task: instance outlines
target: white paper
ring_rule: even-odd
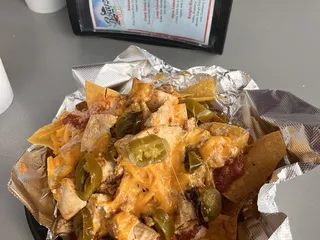
[[[2,114],[10,105],[13,99],[13,94],[11,86],[9,81],[5,70],[2,61],[0,57],[0,114]]]
[[[90,5],[90,9],[93,25],[95,29],[116,31],[126,31],[139,33],[149,35],[155,35],[158,37],[169,38],[195,42],[208,45],[214,8],[215,0],[89,0]]]

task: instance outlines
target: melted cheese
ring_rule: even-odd
[[[119,209],[123,211],[130,212],[138,216],[143,213],[147,213],[149,214],[159,207],[168,213],[172,213],[176,210],[179,194],[185,190],[189,182],[189,176],[185,171],[183,162],[185,151],[185,145],[183,137],[186,133],[179,127],[162,127],[158,128],[150,129],[137,136],[141,138],[147,134],[155,133],[161,137],[167,136],[166,137],[170,145],[169,157],[160,163],[153,164],[143,167],[134,166],[126,157],[122,157],[119,164],[123,166],[126,173],[120,184],[116,198],[110,203],[108,203],[108,210],[113,212]]]
[[[192,129],[192,131],[188,132],[186,139],[187,146],[188,145],[192,147],[196,147],[202,144],[209,139],[210,135],[210,133],[206,130],[199,128],[195,127],[197,128]]]
[[[220,136],[229,137],[231,140],[233,145],[239,148],[240,149],[244,148],[247,144],[248,143],[249,135],[248,131],[238,126],[224,123],[219,123],[215,122],[213,123],[207,123],[200,125],[200,129],[201,128],[208,130],[212,136]]]
[[[199,149],[199,151],[201,156],[208,165],[209,167],[214,168],[222,167],[229,156],[230,157],[234,157],[239,153],[239,149],[233,145],[231,140],[229,137],[215,136],[211,136]]]
[[[209,132],[203,129],[197,128],[191,133],[187,134],[181,127],[153,127],[141,132],[136,135],[121,139],[115,144],[120,155],[118,160],[119,164],[124,168],[125,173],[118,188],[115,199],[103,204],[104,211],[110,216],[117,213],[112,219],[114,230],[114,234],[117,239],[126,240],[128,239],[130,232],[138,221],[136,217],[142,214],[151,214],[157,209],[161,208],[167,213],[175,215],[178,207],[181,201],[181,194],[190,186],[203,186],[205,181],[212,181],[212,176],[207,176],[207,169],[211,173],[208,164],[212,159],[216,160],[224,159],[232,155],[235,147],[232,146],[231,139],[227,137],[210,136]],[[160,163],[152,164],[142,167],[135,166],[128,159],[127,145],[134,139],[143,137],[149,134],[155,134],[169,142],[170,146],[168,157]],[[201,167],[192,175],[187,173],[183,162],[185,155],[185,147],[191,145],[196,146],[200,146],[200,152],[205,160],[205,164]]]
[[[126,212],[121,212],[117,214],[112,218],[112,222],[114,223],[114,227],[113,231],[116,238],[116,239],[121,240],[127,240],[131,230],[135,225],[139,222],[137,217],[133,215]]]

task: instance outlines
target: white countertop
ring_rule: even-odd
[[[7,184],[12,166],[29,144],[26,140],[35,130],[51,121],[66,94],[74,91],[76,86],[71,74],[72,65],[109,61],[129,46],[129,42],[93,37],[76,37],[72,32],[66,10],[54,14],[44,15],[33,13],[26,6],[23,0],[0,0],[0,54],[12,85],[15,97],[11,106],[4,114],[0,115],[0,192],[1,196],[0,207],[0,224],[1,239],[10,239],[19,240],[32,239],[24,214],[23,206],[7,190]],[[320,56],[320,14],[320,1],[316,0],[301,1],[295,0],[270,0],[266,1],[248,0],[235,0],[231,17],[224,54],[220,56],[200,51],[185,50],[141,44],[137,44],[171,64],[182,69],[197,65],[217,65],[233,69],[240,69],[250,74],[261,88],[267,88],[287,90],[320,108],[319,86]],[[304,180],[288,183],[279,195],[279,206],[292,214],[290,219],[294,239],[319,239],[318,233],[320,210],[319,206],[320,194],[319,190],[312,190],[312,194],[308,195],[311,189],[320,189],[315,186],[320,179],[320,171],[318,167],[312,174],[303,177]]]

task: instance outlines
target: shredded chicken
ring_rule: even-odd
[[[68,142],[60,148],[60,152],[62,152],[66,150],[79,143],[81,143],[82,138],[83,134],[84,133],[80,133],[80,134],[75,135],[75,137],[74,137]]]
[[[197,126],[196,123],[196,119],[193,117],[189,119],[185,122],[184,127],[186,131],[190,132]]]
[[[172,95],[158,90],[153,90],[151,97],[151,98],[147,103],[149,109],[154,110],[158,109],[161,106],[167,101],[171,102],[174,104],[178,104],[179,100],[178,101],[178,97]]]
[[[108,236],[118,240],[164,240],[162,233],[157,229],[159,221],[156,217],[159,209],[164,218],[173,223],[174,232],[170,240],[203,240],[211,236],[203,225],[209,225],[204,219],[211,219],[204,215],[202,207],[211,205],[203,202],[209,198],[200,195],[205,192],[204,187],[213,187],[215,178],[215,188],[219,190],[217,183],[229,179],[223,175],[230,175],[227,170],[234,166],[225,161],[243,152],[243,148],[247,145],[249,134],[243,128],[223,123],[208,123],[198,126],[196,118],[201,114],[187,112],[186,104],[180,103],[194,93],[181,95],[170,85],[164,85],[155,90],[152,83],[146,83],[134,78],[131,91],[125,95],[90,82],[86,82],[86,101],[77,106],[78,110],[63,113],[57,121],[42,128],[29,140],[33,143],[45,145],[52,149],[55,155],[47,158],[48,183],[58,207],[61,217],[57,223],[56,234],[72,233],[77,238],[85,231],[90,235],[90,239],[103,239]],[[78,217],[86,216],[89,212],[92,219],[92,227],[83,230],[82,224],[72,224],[78,222]],[[79,188],[83,187],[86,195],[91,194],[86,202],[80,198],[76,191],[75,180]],[[197,205],[188,198],[190,188],[197,189]],[[201,98],[201,90],[208,88],[201,88],[197,95]],[[78,213],[77,218],[72,218]],[[197,106],[194,102],[193,107]]]
[[[207,232],[208,232],[206,228],[201,226],[201,227],[198,232],[193,239],[194,240],[203,240],[207,234]]]
[[[109,114],[97,114],[91,116],[84,132],[81,143],[81,151],[91,151],[95,145],[97,141],[102,135],[110,132],[110,128],[116,123],[117,117]]]
[[[101,184],[97,190],[98,193],[101,193],[109,195],[114,195],[116,192],[119,185],[118,183],[110,183],[105,182],[101,183]]]
[[[151,114],[149,118],[145,121],[145,126],[147,127],[162,126],[183,126],[184,124],[187,120],[187,113],[186,106],[183,104],[174,105],[171,101],[166,101],[157,111]]]
[[[184,229],[185,229],[190,222],[190,221],[194,221],[197,219],[195,211],[191,203],[192,202],[187,201],[183,196],[181,196],[178,202],[178,206],[176,219],[175,222],[175,229],[179,230]]]
[[[115,175],[115,171],[116,163],[111,161],[107,161],[103,158],[98,158],[98,160],[97,160],[102,170],[102,182],[104,182],[111,183],[113,180]]]
[[[148,216],[144,216],[144,218],[143,218],[146,225],[150,227],[154,226],[155,223],[154,222],[152,218]]]
[[[138,222],[132,229],[129,234],[128,239],[129,240],[155,240],[159,239],[160,235],[154,230],[146,225],[140,222]]]
[[[240,149],[233,145],[231,140],[229,137],[215,136],[211,136],[206,142],[202,144],[199,150],[201,156],[211,168],[216,168],[224,166],[225,163],[229,157],[235,157],[239,154]]]
[[[112,215],[103,207],[107,204],[106,203],[111,201],[113,197],[103,194],[96,193],[91,196],[88,201],[87,208],[89,209],[92,219],[93,227],[92,232],[95,236],[97,232],[101,236],[102,236],[108,233],[108,229],[106,220]]]
[[[116,166],[114,162],[111,162],[103,160],[104,162],[101,166],[103,175],[102,182],[100,186],[97,190],[99,193],[104,193],[110,195],[114,195],[119,185],[118,181],[122,178],[124,171],[123,167],[119,165]],[[101,161],[98,163],[101,164]]]
[[[167,93],[172,94],[176,93],[172,85],[168,84],[162,84],[161,86],[157,88],[157,90]]]
[[[206,130],[194,127],[191,131],[189,131],[186,137],[186,141],[187,145],[193,148],[197,148],[204,144],[210,137],[210,133]]]

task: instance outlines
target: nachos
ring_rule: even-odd
[[[108,88],[101,87],[91,82],[86,81],[86,101],[77,105],[74,111],[62,113],[58,119],[34,133],[28,140],[32,143],[46,146],[53,150],[47,159],[48,184],[56,202],[59,213],[55,230],[57,234],[64,235],[68,234],[69,239],[86,240],[108,239],[133,240],[236,239],[238,216],[243,202],[249,194],[257,190],[264,184],[279,162],[286,154],[286,149],[280,132],[274,132],[259,139],[252,144],[249,140],[250,136],[247,130],[239,126],[228,123],[225,117],[210,106],[207,101],[215,99],[215,80],[205,80],[178,92],[168,85],[156,89],[150,84],[134,79],[131,91],[125,95]]]

